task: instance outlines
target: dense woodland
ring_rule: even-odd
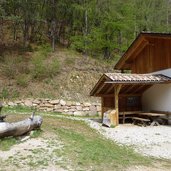
[[[33,43],[35,44],[50,43],[53,49],[57,48],[57,43],[74,49],[87,55],[96,56],[102,53],[105,59],[109,59],[113,57],[116,57],[124,52],[140,31],[165,32],[171,32],[171,0],[95,0],[0,0],[0,43],[6,46],[10,43],[21,43],[23,47],[28,48]]]

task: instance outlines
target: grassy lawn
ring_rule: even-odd
[[[28,166],[29,168],[34,170],[42,168],[46,169],[48,166],[52,165],[52,158],[53,160],[53,165],[57,165],[67,170],[82,170],[101,171],[106,170],[110,171],[115,170],[126,170],[126,168],[133,166],[146,166],[148,167],[159,161],[158,160],[144,157],[139,154],[135,153],[132,149],[125,146],[119,146],[115,143],[102,137],[99,133],[92,129],[82,121],[75,120],[69,119],[65,117],[51,116],[43,116],[44,119],[41,132],[36,132],[32,138],[34,139],[41,138],[42,140],[46,140],[47,146],[38,148],[31,151],[30,155],[30,150],[28,156],[22,156],[18,155],[17,157],[13,156],[9,159],[2,161],[1,162],[4,167],[8,164],[8,166],[14,162],[16,166],[16,170],[20,170],[23,166]],[[11,148],[15,148],[14,144],[18,144],[18,140],[11,138],[13,139],[5,139],[0,141],[0,150],[9,150],[11,145]],[[20,115],[12,114],[8,116],[9,121],[20,120],[27,117],[27,115]],[[22,159],[23,164],[22,166],[20,160]],[[56,148],[60,146],[62,148]],[[164,163],[168,165],[168,162]]]
[[[139,155],[134,153],[133,150],[123,146],[121,147],[110,141],[105,139],[102,137],[92,129],[87,126],[83,121],[75,121],[63,118],[60,118],[53,120],[49,117],[47,122],[50,122],[54,133],[58,135],[64,144],[64,147],[60,154],[67,160],[62,163],[65,165],[70,161],[70,165],[77,170],[119,170],[126,167],[130,165],[143,165],[150,164],[150,159],[145,158]]]

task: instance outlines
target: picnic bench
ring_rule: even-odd
[[[132,119],[132,120],[134,124],[139,124],[140,126],[140,124],[144,126],[150,125],[151,126],[159,126],[161,122],[161,124],[167,123],[165,122],[169,119],[167,119],[167,114],[165,113],[157,113],[151,112],[135,111],[124,111],[119,113],[119,119],[121,119],[123,124],[124,124],[126,119]]]
[[[122,121],[123,125],[124,124],[126,119],[132,119],[132,117],[136,114],[143,112],[141,111],[124,111],[119,113],[119,117]]]
[[[159,126],[160,125],[159,120],[159,118],[166,116],[166,114],[158,113],[146,112],[148,113],[144,112],[140,112],[142,113],[138,113],[139,116],[144,117],[150,120],[151,122],[150,126]]]
[[[132,117],[133,123],[133,124],[137,125],[136,124],[144,126],[150,125],[150,119],[148,119],[137,117]]]

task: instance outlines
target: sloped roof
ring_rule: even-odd
[[[109,94],[113,92],[114,90],[114,86],[120,84],[124,85],[123,86],[121,90],[122,94],[123,93],[127,92],[127,94],[136,92],[137,93],[141,93],[154,84],[169,83],[171,82],[171,78],[160,74],[132,74],[114,73],[106,73],[102,75],[102,76],[96,84],[90,93],[91,96],[100,96],[104,94]],[[131,86],[134,88],[129,90],[131,91],[126,90]],[[140,87],[141,85],[141,89]]]
[[[111,83],[130,83],[128,82],[133,83],[159,83],[169,81],[171,81],[171,78],[165,76],[160,74],[154,74],[156,75],[152,74],[129,74],[113,73],[105,73],[105,74],[111,81]]]
[[[124,69],[128,69],[129,71],[131,63],[129,62],[133,59],[131,58],[135,58],[136,54],[140,52],[142,50],[149,44],[149,40],[150,38],[165,39],[171,39],[171,33],[161,33],[145,32],[141,32],[133,42],[127,50],[119,60],[114,67],[114,69],[118,69],[119,70]]]

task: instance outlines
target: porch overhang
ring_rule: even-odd
[[[142,94],[142,93],[153,85],[156,84],[162,84],[171,83],[171,78],[160,74],[130,74],[112,73],[106,73],[102,75],[102,76],[94,87],[90,93],[91,96],[103,97],[104,96],[114,96],[114,91],[116,86],[121,85],[120,92],[119,90],[119,95],[134,94]]]

